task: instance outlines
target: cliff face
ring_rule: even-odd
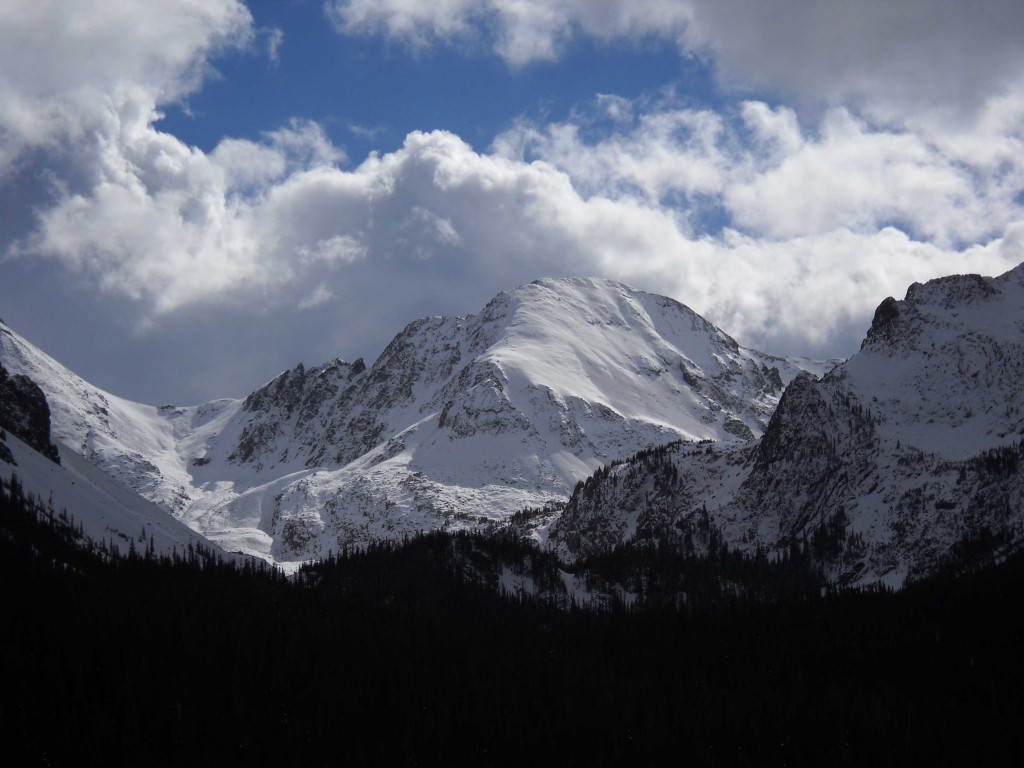
[[[50,411],[46,398],[41,389],[26,376],[18,374],[11,376],[4,367],[0,364],[0,429],[8,431],[52,461],[59,464],[60,460],[57,448],[50,440]]]

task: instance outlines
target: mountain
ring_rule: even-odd
[[[1024,271],[1024,264],[999,277],[953,276],[911,286],[902,302],[889,297],[881,303],[859,352],[821,378],[802,373],[789,384],[763,436],[746,445],[680,443],[609,468],[577,491],[550,532],[550,544],[568,560],[587,556],[628,541],[663,536],[669,531],[682,538],[706,514],[730,547],[781,554],[810,548],[834,577],[849,584],[882,580],[897,586],[958,558],[969,560],[972,551],[986,557],[1015,548],[1024,528]]]
[[[221,400],[194,407],[144,406],[99,391],[0,324],[0,361],[37,382],[52,403],[56,438],[223,546],[283,562],[309,559],[355,544],[443,527],[459,529],[504,520],[520,509],[565,501],[576,483],[607,462],[651,446],[680,439],[744,444],[763,433],[785,385],[804,369],[822,373],[830,364],[772,356],[747,349],[680,303],[601,279],[541,280],[495,297],[477,316],[428,318],[408,324],[371,366],[342,360],[286,371],[242,400]]]

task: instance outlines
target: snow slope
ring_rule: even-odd
[[[61,463],[57,464],[42,455],[10,433],[6,433],[0,440],[8,449],[14,465],[0,458],[0,476],[5,480],[16,474],[25,492],[33,495],[45,504],[51,504],[57,514],[64,510],[83,528],[84,533],[98,543],[115,544],[124,555],[133,547],[141,553],[146,550],[151,541],[155,555],[185,554],[190,544],[216,552],[218,548],[156,505],[142,498],[66,446],[59,446]]]
[[[189,469],[192,459],[205,452],[207,442],[218,434],[223,424],[242,404],[237,400],[222,400],[191,408],[155,407],[135,403],[105,392],[88,383],[21,337],[0,321],[0,362],[13,374],[22,374],[30,378],[43,390],[51,410],[51,431],[54,438],[146,498],[175,513],[180,513],[197,495]]]

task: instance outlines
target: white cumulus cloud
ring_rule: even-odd
[[[105,132],[125,114],[147,114],[158,104],[176,100],[198,88],[207,72],[209,56],[226,47],[248,45],[252,35],[252,19],[246,7],[236,0],[210,0],[204,3],[179,0],[149,4],[143,9],[130,0],[76,0],[73,4],[56,0],[6,0],[0,7],[0,176],[9,171],[16,158],[28,148],[55,144],[66,139],[81,141],[94,131]]]
[[[629,123],[617,119],[615,129],[587,141],[579,121],[540,125],[521,122],[497,138],[494,150],[504,156],[548,162],[567,173],[580,193],[614,198],[633,197],[667,209],[674,207],[682,219],[698,229],[710,210],[719,212],[731,227],[751,235],[776,240],[823,234],[840,229],[871,233],[893,224],[917,238],[945,247],[987,242],[1024,215],[1019,196],[1024,185],[1024,155],[1015,153],[1021,146],[1020,124],[981,117],[974,133],[912,131],[908,128],[872,124],[839,106],[826,111],[820,121],[804,127],[792,109],[751,101],[742,103],[735,114],[680,108],[664,103],[638,113]],[[969,136],[977,140],[981,151],[975,156]]]

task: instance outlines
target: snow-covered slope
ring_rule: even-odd
[[[881,304],[860,352],[836,373],[838,386],[871,395],[871,411],[882,416],[876,426],[881,440],[898,441],[949,459],[963,459],[1024,433],[1024,264],[994,280],[975,275],[946,277],[910,287],[902,303],[889,299]]]
[[[56,513],[66,512],[93,542],[115,545],[124,555],[133,547],[141,554],[152,545],[153,554],[170,556],[174,553],[184,556],[190,546],[218,553],[219,548],[154,504],[144,499],[66,446],[59,446],[60,465],[42,455],[9,432],[0,435],[0,477],[7,481],[15,474],[25,493],[30,494],[45,504],[51,504]]]
[[[53,439],[65,445],[138,493],[172,512],[179,513],[190,503],[196,493],[188,469],[194,456],[205,454],[207,441],[217,434],[225,421],[242,405],[240,400],[223,400],[191,408],[157,407],[141,405],[107,393],[88,383],[21,337],[0,320],[0,362],[13,374],[24,374],[42,388],[50,407]]]
[[[648,532],[664,530],[707,510],[733,547],[781,550],[796,542],[817,548],[837,576],[853,582],[881,578],[898,585],[908,576],[926,574],[963,542],[985,536],[1011,547],[1024,530],[1024,338],[1024,265],[996,278],[954,276],[911,286],[903,302],[887,298],[880,306],[859,353],[820,379],[802,374],[789,385],[763,437],[748,446],[677,445],[656,461],[647,456],[615,468],[575,496],[551,532],[551,543],[567,556],[580,556]]]
[[[409,324],[368,369],[361,360],[288,370],[242,401],[223,401],[187,408],[141,406],[98,391],[0,325],[0,361],[37,381],[54,405],[54,433],[61,440],[223,545],[283,561],[310,558],[349,544],[445,526],[464,526],[503,518],[520,509],[566,499],[574,484],[604,463],[652,445],[682,438],[742,443],[762,434],[785,384],[804,368],[821,373],[828,365],[775,357],[746,349],[680,303],[601,279],[542,280],[496,297],[479,314],[461,318],[429,318]]]

